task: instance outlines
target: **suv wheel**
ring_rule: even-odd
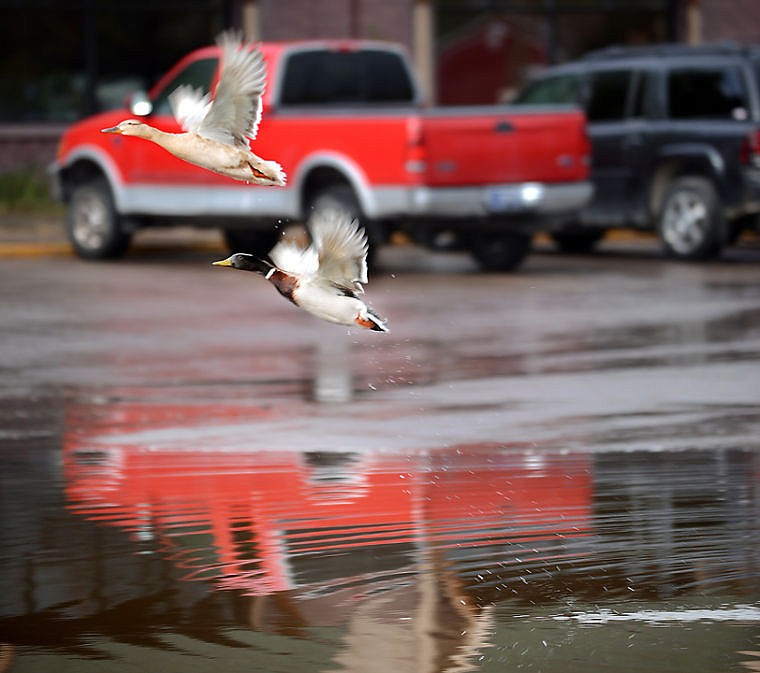
[[[74,185],[69,202],[66,217],[66,233],[77,255],[85,259],[111,259],[123,256],[130,243],[131,235],[123,230],[121,219],[115,210],[109,185],[103,177]]]
[[[717,256],[722,248],[724,235],[724,224],[719,201],[715,188],[709,180],[699,177],[682,177],[673,181],[665,195],[658,219],[658,233],[668,253],[678,258],[690,260],[703,260]]]
[[[532,236],[519,232],[478,232],[473,235],[471,246],[472,255],[478,263],[482,270],[494,272],[505,271],[511,271],[519,267],[531,249]]]

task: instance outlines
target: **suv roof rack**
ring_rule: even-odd
[[[741,44],[736,42],[728,41],[702,45],[690,45],[679,43],[661,43],[648,45],[632,46],[615,45],[592,51],[584,55],[581,60],[587,61],[652,56],[690,56],[694,55],[715,56],[723,55],[752,54],[760,55],[760,48]]]

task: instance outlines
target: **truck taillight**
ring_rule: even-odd
[[[420,174],[425,172],[427,168],[427,159],[421,120],[415,117],[408,120],[407,125],[407,142],[405,168],[408,173],[416,174]]]
[[[756,167],[760,167],[760,130],[756,129],[745,136],[740,151],[740,162],[744,165],[751,165]]]

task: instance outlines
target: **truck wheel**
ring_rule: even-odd
[[[471,251],[473,256],[478,263],[482,270],[495,272],[502,271],[510,271],[516,269],[524,260],[530,251],[532,239],[530,235],[518,232],[503,232],[499,233],[487,232],[481,232],[474,235],[471,245]]]
[[[243,252],[254,253],[258,255],[265,255],[272,249],[279,239],[282,233],[273,227],[270,229],[263,230],[241,229],[225,229],[223,232],[225,243],[230,253]]]
[[[568,253],[586,253],[591,252],[602,239],[606,233],[604,229],[589,229],[584,231],[562,232],[556,232],[551,234],[554,244],[561,252]]]
[[[94,260],[119,258],[127,251],[131,238],[131,233],[123,231],[121,218],[115,209],[109,185],[103,177],[95,179],[75,185],[71,193],[66,216],[66,232],[76,254],[81,258]]]
[[[687,260],[702,260],[714,257],[720,253],[724,240],[724,223],[718,196],[712,182],[700,177],[682,177],[674,180],[665,194],[657,225],[658,233],[667,253],[675,257]]]
[[[328,187],[317,193],[309,202],[307,206],[307,220],[316,210],[332,209],[343,211],[352,218],[360,218],[360,208],[351,186],[339,184]]]

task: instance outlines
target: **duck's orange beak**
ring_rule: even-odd
[[[103,133],[107,133],[120,134],[121,130],[117,125],[113,127],[101,129],[102,134]]]

